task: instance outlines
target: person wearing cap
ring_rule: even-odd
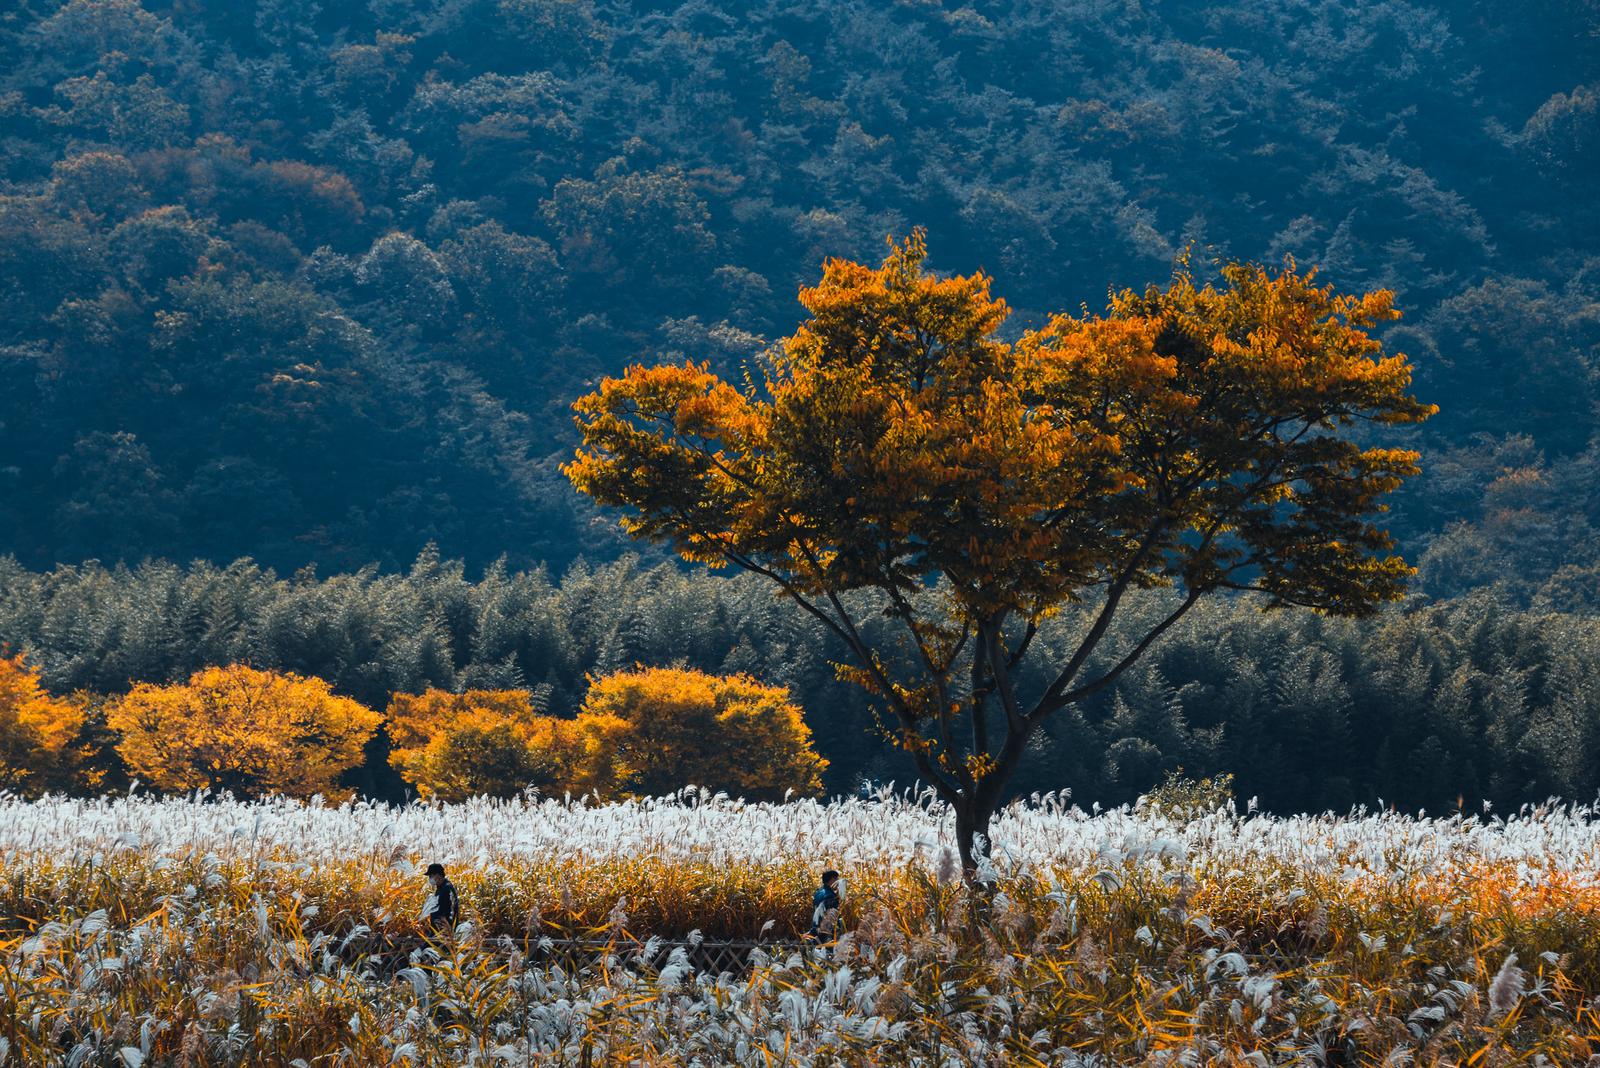
[[[426,871],[431,890],[423,910],[423,921],[430,934],[448,935],[454,930],[457,918],[458,904],[456,890],[445,874],[442,863],[430,863]]]

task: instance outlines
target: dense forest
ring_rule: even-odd
[[[799,319],[795,294],[831,255],[875,261],[886,237],[926,226],[933,268],[988,271],[1015,306],[1009,330],[1167,276],[1187,248],[1198,271],[1224,256],[1315,265],[1341,290],[1392,288],[1405,315],[1384,337],[1417,364],[1417,394],[1443,411],[1402,440],[1422,450],[1424,473],[1396,496],[1388,522],[1419,574],[1409,602],[1366,623],[1259,614],[1242,602],[1206,606],[1085,714],[1054,724],[1021,790],[1071,785],[1084,800],[1127,801],[1171,769],[1235,772],[1240,793],[1282,810],[1384,801],[1439,810],[1476,797],[1507,805],[1553,793],[1589,798],[1600,785],[1600,9],[1592,0],[1345,0],[878,2],[534,0],[17,0],[0,11],[0,642],[28,653],[54,691],[111,693],[235,660],[312,674],[370,705],[425,688],[525,687],[557,715],[577,707],[588,675],[645,662],[749,673],[791,687],[810,719],[834,789],[906,775],[894,756],[863,744],[862,696],[833,679],[832,650],[805,619],[757,586],[644,559],[559,474],[574,444],[571,400],[632,361],[689,356],[733,376]],[[393,796],[381,753],[372,754],[362,788]],[[1062,644],[1079,622],[1070,614],[1050,624]]]
[[[0,634],[26,650],[52,692],[120,693],[132,678],[174,682],[209,664],[244,662],[325,678],[336,690],[382,710],[393,693],[439,689],[529,689],[538,711],[573,716],[592,676],[646,662],[750,675],[788,688],[806,712],[833,793],[910,776],[909,760],[887,745],[869,745],[875,726],[861,690],[836,680],[829,659],[843,655],[818,625],[752,577],[728,578],[624,558],[600,567],[579,564],[560,577],[493,566],[476,582],[429,550],[402,573],[280,577],[249,563],[107,569],[94,564],[37,574],[0,560]],[[1225,600],[1200,606],[1118,685],[1052,723],[1015,784],[1020,793],[1070,788],[1083,804],[1129,802],[1179,766],[1191,777],[1232,771],[1240,798],[1283,812],[1383,803],[1438,813],[1487,800],[1502,810],[1553,795],[1590,799],[1600,787],[1600,627],[1592,617],[1511,608],[1484,591],[1435,606],[1403,605],[1364,622],[1301,613],[1261,614],[1251,603]],[[1045,624],[1026,684],[1035,686],[1087,621],[1071,611]],[[379,744],[352,785],[377,796],[403,796]],[[1164,607],[1152,595],[1117,625],[1131,635]],[[871,636],[888,646],[895,623],[878,616]]]
[[[29,567],[82,561],[251,557],[279,569],[404,567],[428,541],[478,569],[504,554],[514,568],[622,552],[612,521],[584,508],[556,471],[574,438],[567,404],[599,375],[676,352],[732,370],[795,325],[795,293],[831,254],[875,260],[886,236],[926,224],[935,267],[988,270],[1018,309],[1013,326],[1166,276],[1179,251],[1316,264],[1343,290],[1391,286],[1407,316],[1388,336],[1419,365],[1419,394],[1444,409],[1419,435],[1429,473],[1398,502],[1393,522],[1436,597],[1504,579],[1516,597],[1564,606],[1600,587],[1600,457],[1595,444],[1600,296],[1600,10],[1585,0],[1111,2],[623,3],[618,0],[183,0],[22,0],[0,12],[0,542]]]

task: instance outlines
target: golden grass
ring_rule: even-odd
[[[529,1064],[687,1063],[1062,1064],[1292,1063],[1336,1049],[1352,1063],[1582,1064],[1600,1052],[1600,893],[1574,877],[1530,885],[1510,864],[1467,866],[1441,876],[1349,879],[1273,863],[1241,871],[1192,856],[1184,865],[1037,866],[977,894],[916,862],[848,867],[847,941],[828,961],[783,949],[746,976],[694,977],[675,973],[667,960],[629,967],[626,951],[651,934],[755,938],[770,919],[784,938],[803,928],[813,872],[792,862],[699,864],[648,857],[501,860],[455,873],[469,926],[440,961],[420,957],[397,981],[368,950],[415,935],[422,885],[403,857],[370,855],[313,863],[271,855],[246,863],[192,855],[161,859],[126,850],[93,860],[42,852],[10,855],[0,894],[0,1035],[16,1064],[64,1063],[81,1046],[92,1064],[143,1055],[146,1064],[467,1063],[496,1055]],[[620,959],[575,976],[528,961],[542,936],[614,938]],[[1491,1002],[1489,988],[1512,952],[1527,976]]]

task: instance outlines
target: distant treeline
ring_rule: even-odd
[[[176,682],[207,665],[241,662],[321,677],[340,693],[381,709],[397,691],[527,688],[551,715],[574,715],[592,676],[635,665],[680,665],[786,685],[806,713],[832,792],[850,792],[866,781],[911,779],[901,755],[878,743],[863,693],[834,679],[831,660],[844,655],[805,615],[751,580],[642,566],[631,557],[595,568],[579,563],[561,576],[491,567],[478,577],[428,551],[407,572],[281,577],[246,560],[225,568],[157,562],[112,570],[93,564],[36,573],[0,557],[0,642],[26,654],[52,692],[119,693],[136,681]],[[1413,602],[1360,623],[1298,613],[1263,614],[1243,599],[1200,606],[1115,688],[1077,715],[1055,723],[1017,782],[1022,792],[1070,787],[1081,804],[1128,802],[1180,765],[1192,777],[1232,771],[1239,795],[1281,812],[1384,803],[1439,812],[1488,800],[1501,809],[1552,795],[1591,801],[1600,787],[1600,619],[1516,609],[1481,593],[1432,604]],[[1069,612],[1048,622],[1035,646],[1028,683],[1035,685],[1083,621]],[[401,787],[376,751],[358,786],[381,796],[397,796]],[[1160,595],[1150,594],[1134,614],[1158,611]]]

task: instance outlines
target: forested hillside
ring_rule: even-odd
[[[95,559],[252,557],[278,568],[404,567],[428,540],[477,569],[505,553],[513,567],[618,553],[611,520],[587,512],[555,469],[573,442],[568,403],[598,376],[638,359],[678,352],[732,371],[796,322],[795,292],[830,254],[875,260],[886,235],[926,224],[934,267],[990,270],[1025,322],[1166,276],[1179,251],[1316,264],[1342,289],[1393,287],[1407,316],[1388,337],[1419,366],[1418,394],[1444,409],[1420,434],[1427,474],[1398,501],[1393,521],[1433,596],[1500,581],[1528,604],[1586,611],[1600,598],[1600,457],[1595,438],[1600,328],[1600,9],[1585,0],[1112,2],[622,3],[615,0],[184,0],[21,0],[0,10],[0,545],[30,567]]]

